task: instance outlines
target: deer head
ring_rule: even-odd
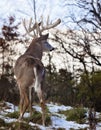
[[[42,49],[42,51],[46,51],[45,52],[54,50],[54,46],[53,48],[47,41],[49,34],[47,34],[43,35],[42,33],[47,30],[51,29],[55,27],[59,24],[60,24],[61,20],[59,19],[57,20],[53,23],[49,23],[49,18],[47,18],[47,20],[46,25],[43,24],[43,20],[42,18],[41,22],[35,22],[33,25],[32,19],[31,17],[27,26],[27,23],[25,19],[23,21],[23,25],[25,29],[26,32],[25,35],[29,34],[28,35],[34,39],[32,40],[33,42],[40,41],[42,42],[38,42]],[[33,31],[33,35],[32,33]]]

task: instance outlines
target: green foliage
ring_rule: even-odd
[[[57,130],[65,130],[65,128],[57,128]]]
[[[5,121],[4,120],[0,118],[0,126],[5,126]]]
[[[79,128],[81,129],[77,129],[80,130],[88,130],[88,128]],[[70,130],[75,130],[75,128],[70,128]]]
[[[17,122],[7,123],[3,121],[5,120],[1,119],[0,120],[0,130],[41,130],[36,126],[32,126],[30,125],[26,122]]]
[[[16,104],[20,103],[19,102],[19,91],[17,85],[16,87],[16,83],[14,77],[9,77],[5,75],[2,75],[0,81],[0,101],[6,101]]]
[[[82,107],[76,107],[78,108],[73,108],[73,109],[61,112],[63,114],[66,116],[66,120],[71,121],[76,121],[77,123],[81,123],[81,124],[85,122],[86,112],[86,110]]]
[[[51,101],[60,103],[66,105],[72,105],[74,102],[74,90],[73,85],[74,87],[75,82],[72,76],[72,73],[69,72],[65,69],[60,69],[58,73],[56,70],[50,72],[50,68],[51,67],[47,66],[46,80],[45,84],[46,83],[45,85],[46,99]]]
[[[25,121],[28,122],[30,121],[34,123],[42,124],[42,113],[35,111],[33,111],[33,115],[30,117],[24,118]],[[49,114],[47,112],[45,116],[46,116],[46,123],[47,127],[49,125],[51,125],[51,119]]]
[[[7,129],[14,130],[36,130],[34,129],[41,130],[36,126],[32,126],[30,125],[26,122],[15,122],[11,123],[8,123],[6,127]]]
[[[77,93],[78,103],[80,103],[84,105],[85,106],[91,107],[92,105],[92,103],[95,107],[97,111],[101,111],[101,99],[100,101],[101,97],[101,71],[98,70],[98,71],[92,73],[88,73],[88,74],[87,76],[84,72],[81,76],[81,79],[79,84],[77,86]]]
[[[7,117],[14,118],[18,119],[19,115],[19,112],[18,111],[14,111],[14,112],[6,114],[5,116]]]

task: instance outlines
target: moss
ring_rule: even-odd
[[[51,125],[51,119],[49,114],[47,114],[46,117],[46,123],[47,127],[49,125]]]
[[[85,113],[86,115],[86,110],[84,108],[78,107],[80,108],[75,108],[68,111],[68,115],[66,119],[70,121],[76,121],[77,123],[81,123],[81,124],[85,122],[85,117],[86,117]]]
[[[34,123],[41,124],[42,124],[42,113],[35,111],[34,111],[32,116],[30,117],[24,118],[25,121],[28,122],[30,121]],[[50,116],[49,114],[46,114],[46,123],[47,127],[49,125],[51,125],[51,121]]]
[[[60,114],[65,114],[63,115],[68,116],[68,114],[70,110],[65,110],[67,111],[59,111]]]
[[[41,118],[42,116],[40,112],[34,111],[31,117],[23,118],[27,121],[30,121],[34,123],[38,123],[41,124],[42,122]]]
[[[30,117],[23,118],[24,121],[28,122],[32,121],[31,122],[35,123],[42,124],[42,113],[38,112],[37,111],[33,109],[33,115]],[[16,112],[6,114],[5,116],[10,118],[14,118],[18,119],[19,115],[19,112],[18,111],[14,111]],[[46,125],[51,125],[51,121],[50,116],[48,113],[49,111],[50,110],[46,109],[46,114],[47,112],[46,117]]]
[[[9,123],[7,128],[11,130],[40,130],[37,126],[33,126],[33,127],[26,122],[12,122],[14,123]]]
[[[5,126],[5,121],[2,119],[0,119],[0,126]]]
[[[57,130],[65,130],[65,128],[57,128]]]
[[[12,112],[14,113],[9,113],[5,115],[6,117],[15,118],[17,119],[19,116],[19,112],[17,111]]]
[[[85,122],[86,112],[86,110],[82,107],[77,107],[79,108],[74,108],[70,110],[65,111],[61,111],[60,113],[65,115],[66,116],[66,120],[71,121],[76,121],[76,122],[81,124]]]
[[[88,128],[79,128],[81,129],[76,129],[79,130],[88,130]],[[75,130],[75,128],[70,128],[70,130]]]

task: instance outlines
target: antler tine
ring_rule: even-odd
[[[32,30],[34,34],[33,37],[36,37],[38,35],[36,33],[38,32],[35,32],[36,27],[37,29],[37,22],[34,23],[34,25],[32,23],[32,19],[31,17],[29,24],[29,32],[32,32]],[[32,24],[33,26],[31,27]]]
[[[30,33],[32,29],[31,26],[32,22],[32,18],[30,18],[28,30],[29,30]]]
[[[55,27],[61,23],[61,19],[59,19],[53,23],[49,25],[49,23],[46,27],[42,27],[41,32],[45,31],[43,30],[48,30]],[[47,22],[48,22],[48,21],[47,20]]]
[[[24,20],[23,18],[22,22],[26,32],[28,33],[29,32],[26,26],[25,18]]]
[[[37,27],[36,22],[31,28],[32,22],[32,18],[30,18],[29,23],[28,29],[26,25],[26,20],[24,18],[22,21],[24,27],[26,32],[25,35],[27,34],[32,37],[35,37],[36,35],[35,31],[34,31]],[[33,30],[34,34],[35,35],[30,34],[30,32],[32,32]]]
[[[24,18],[22,21],[22,22],[26,32],[24,35],[28,34],[32,37],[29,33],[29,31],[26,25],[26,22]]]
[[[47,19],[47,25],[49,25],[49,19],[50,19],[48,14]]]

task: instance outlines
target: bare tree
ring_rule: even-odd
[[[74,60],[78,62],[79,66],[77,66],[77,64],[74,63],[74,65],[76,65],[76,72],[78,72],[80,74],[82,72],[86,74],[86,79],[85,81],[88,89],[90,90],[91,94],[90,101],[92,102],[94,109],[95,107],[95,94],[94,89],[96,89],[90,79],[92,74],[98,69],[100,69],[101,65],[101,51],[100,53],[101,47],[101,38],[100,40],[101,34],[101,1],[99,0],[79,0],[74,3],[75,4],[70,5],[66,4],[65,6],[74,6],[77,8],[79,8],[79,13],[82,12],[82,16],[81,16],[75,12],[71,12],[74,14],[69,17],[74,24],[75,22],[76,28],[78,30],[73,30],[69,28],[67,28],[67,31],[59,32],[58,31],[56,35],[55,33],[55,39],[57,39],[57,41],[61,43],[61,47],[71,58],[72,56]],[[77,73],[75,73],[77,77],[78,79],[78,77]],[[79,18],[76,16],[79,15]],[[68,26],[68,22],[66,25]],[[90,71],[90,76],[89,74]]]

